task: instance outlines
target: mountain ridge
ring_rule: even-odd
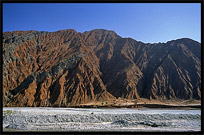
[[[20,32],[40,32],[53,33],[63,31],[74,31],[79,34],[82,33],[82,34],[85,33],[93,31],[101,31],[99,30],[104,31],[113,32],[120,37],[121,37],[123,36],[118,35],[114,30],[100,29],[95,29],[87,31],[82,32],[78,32],[74,29],[62,29],[64,30],[59,30],[51,32],[47,31],[43,31],[31,30],[26,31],[22,30],[9,31],[3,32],[3,34],[7,33]],[[190,40],[200,43],[200,42],[194,39],[187,37],[180,37],[182,38],[172,39],[165,42],[155,42],[151,43],[149,42],[145,42],[145,44],[154,44],[165,43],[173,41],[187,39],[185,40]],[[132,37],[123,37],[125,39],[132,39],[138,42],[140,42],[144,43],[144,42],[137,40]]]
[[[188,38],[183,38],[162,43],[147,44],[130,38],[122,38],[113,31],[101,29],[93,30],[82,33],[78,32],[72,29],[53,32],[21,31],[7,32],[3,33],[3,58],[4,62],[3,67],[3,106],[67,106],[100,101],[113,100],[118,98],[133,99],[138,99],[142,98],[163,100],[170,99],[201,99],[201,58],[200,43]]]

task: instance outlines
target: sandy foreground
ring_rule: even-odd
[[[4,131],[10,131],[8,132],[17,131],[67,131],[117,131],[131,131],[135,132],[140,131],[148,132],[157,131],[155,132],[162,131],[168,132],[176,131],[180,132],[181,131],[201,131],[201,113],[200,109],[150,109],[146,108],[134,109],[127,109],[123,108],[117,109],[104,109],[82,108],[61,108],[41,107],[37,108],[29,107],[23,108],[15,107],[11,108],[7,107],[3,107],[3,125]]]

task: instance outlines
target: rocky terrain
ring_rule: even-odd
[[[124,131],[136,131],[150,132],[154,131],[177,132],[184,132],[201,131],[201,110],[188,110],[156,109],[100,109],[68,108],[63,108],[41,107],[15,107],[11,108],[6,106],[3,111],[3,131],[40,131],[45,131],[50,132],[57,131],[88,131],[117,131],[115,132]]]
[[[55,32],[21,31],[7,32],[3,33],[3,106],[34,106],[42,106],[64,107],[97,102],[113,101],[121,98],[130,100],[149,99],[164,101],[165,100],[201,100],[201,45],[199,42],[186,38],[174,40],[164,43],[146,44],[130,38],[122,38],[113,31],[98,29],[82,33],[70,29]]]

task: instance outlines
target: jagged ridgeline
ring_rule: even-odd
[[[186,38],[170,41],[166,43],[148,44],[143,43],[130,38],[123,38],[119,36],[113,31],[99,29],[81,33],[75,31],[71,29],[54,32],[22,31],[7,32],[3,33],[3,106],[66,106],[82,104],[91,102],[112,100],[120,97],[130,99],[138,99],[142,98],[163,100],[170,99],[180,99],[184,100],[201,98],[201,45],[199,42]]]

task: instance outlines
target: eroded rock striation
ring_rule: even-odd
[[[76,31],[71,29],[54,32],[22,31],[7,32],[3,33],[3,106],[67,106],[89,103],[90,102],[113,100],[120,97],[130,99],[136,99],[143,98],[164,100],[167,99],[201,99],[201,45],[199,42],[186,38],[170,41],[166,43],[145,44],[130,38],[122,38],[113,31],[98,29],[82,33]]]

